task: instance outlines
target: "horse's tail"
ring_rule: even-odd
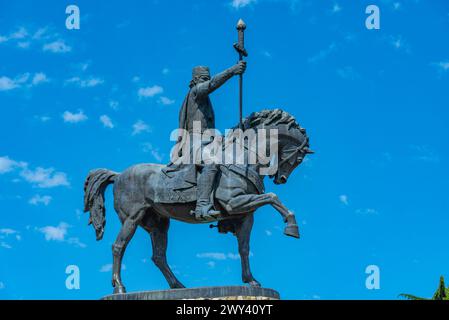
[[[105,224],[106,222],[105,217],[104,194],[106,187],[113,182],[118,175],[118,173],[105,169],[97,169],[89,172],[84,184],[84,212],[90,212],[89,225],[92,224],[95,230],[97,242],[103,238]]]

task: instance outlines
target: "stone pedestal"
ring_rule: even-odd
[[[103,297],[102,300],[279,300],[280,296],[278,292],[272,289],[242,286],[223,286],[219,287],[206,287],[192,288],[174,289],[166,290],[148,291],[132,292],[124,294],[114,294]]]

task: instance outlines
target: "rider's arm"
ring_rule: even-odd
[[[214,76],[208,81],[200,83],[196,86],[196,92],[197,96],[201,96],[210,94],[224,84],[228,80],[233,76],[240,74],[244,72],[246,68],[246,63],[242,61],[239,63]]]

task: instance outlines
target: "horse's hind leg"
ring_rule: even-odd
[[[249,250],[250,236],[254,219],[253,214],[249,214],[243,218],[236,224],[236,228],[235,232],[238,242],[238,248],[241,260],[242,270],[242,279],[244,283],[248,283],[251,286],[260,287],[260,284],[253,276],[250,269],[249,257],[250,249]]]
[[[156,213],[147,216],[150,218],[143,221],[143,226],[146,231],[150,234],[152,242],[152,260],[156,266],[160,269],[167,281],[171,289],[172,288],[184,288],[184,286],[176,277],[167,263],[166,254],[168,242],[168,232],[170,221],[169,219],[164,217],[158,216],[157,217]]]
[[[112,285],[114,288],[114,294],[119,293],[125,293],[126,291],[125,287],[122,282],[121,277],[121,269],[123,256],[127,246],[134,234],[138,225],[145,213],[145,209],[140,207],[132,210],[128,216],[120,215],[123,219],[123,223],[120,231],[117,237],[115,242],[112,247],[113,257],[113,268]]]

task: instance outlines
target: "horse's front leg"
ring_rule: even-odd
[[[235,228],[235,234],[237,238],[238,242],[238,247],[241,260],[242,270],[242,281],[249,284],[251,286],[260,287],[260,284],[253,276],[250,269],[249,258],[250,249],[249,248],[250,236],[253,224],[254,219],[253,214],[249,214],[236,223]]]
[[[276,194],[272,193],[268,193],[272,199],[272,206],[281,214],[283,218],[285,223],[287,224],[284,230],[284,234],[297,238],[299,238],[299,228],[297,223],[296,220],[295,214],[289,210],[288,209],[279,199]]]
[[[122,260],[127,246],[135,233],[137,227],[145,212],[145,210],[141,208],[137,210],[131,211],[131,213],[128,217],[124,219],[121,229],[112,247],[113,257],[113,268],[112,285],[114,288],[114,294],[122,293],[126,293],[126,290],[121,278],[121,274]]]
[[[227,203],[223,203],[225,208],[229,214],[240,214],[244,213],[251,212],[262,206],[270,204],[280,213],[284,221],[287,225],[284,230],[284,234],[297,238],[299,238],[299,230],[294,213],[288,210],[282,203],[279,199],[276,194],[272,193],[268,193],[264,194],[251,194],[241,195],[230,199]]]

